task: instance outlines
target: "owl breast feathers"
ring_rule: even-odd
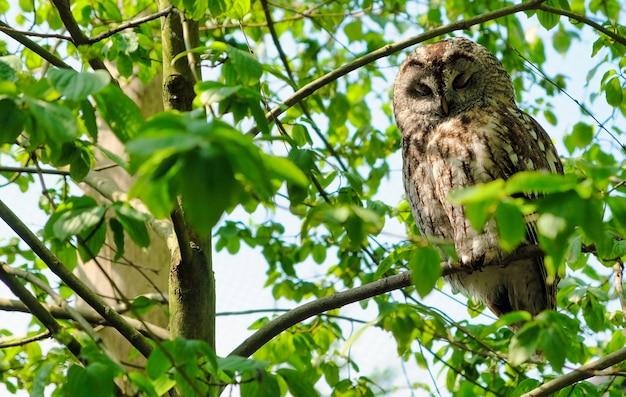
[[[547,134],[535,120],[517,107],[510,77],[495,56],[484,47],[464,38],[451,38],[420,47],[410,55],[401,67],[394,86],[394,111],[396,121],[402,134],[403,176],[406,195],[418,227],[424,236],[432,236],[453,242],[461,266],[467,270],[447,277],[453,288],[464,292],[484,303],[498,316],[511,311],[525,310],[534,315],[545,309],[556,309],[556,281],[548,282],[542,257],[530,257],[510,263],[503,262],[505,255],[498,242],[496,225],[490,220],[482,231],[475,231],[467,219],[464,207],[451,204],[446,197],[451,191],[500,178],[506,180],[519,171],[541,170],[554,173],[564,172],[556,150]],[[526,245],[537,244],[533,223],[527,225]]]

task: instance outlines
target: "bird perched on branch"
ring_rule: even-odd
[[[511,79],[497,58],[484,47],[460,36],[420,47],[410,54],[401,67],[395,82],[393,99],[395,119],[402,135],[403,176],[406,195],[419,230],[425,236],[432,236],[453,242],[459,262],[447,266],[460,266],[466,270],[445,277],[454,289],[462,291],[483,303],[498,316],[515,310],[525,310],[535,315],[545,309],[556,309],[556,279],[548,280],[542,256],[532,256],[509,263],[503,262],[507,254],[500,248],[495,222],[488,221],[483,230],[477,231],[470,225],[463,206],[450,203],[447,196],[451,191],[500,178],[506,180],[517,172],[539,170],[563,174],[563,169],[555,148],[546,132],[534,119],[517,107]],[[526,245],[537,244],[534,222],[527,225]]]

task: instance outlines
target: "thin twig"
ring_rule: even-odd
[[[615,134],[606,128],[603,122],[602,122],[582,103],[569,94],[565,89],[557,84],[551,79],[537,66],[532,62],[525,57],[517,48],[513,48],[516,53],[522,58],[527,65],[539,74],[541,78],[542,78],[556,88],[559,92],[563,94],[575,103],[583,112],[593,119],[598,127],[609,135],[622,149],[626,148],[615,135]]]
[[[58,324],[56,320],[44,306],[38,301],[36,297],[19,282],[16,277],[6,272],[4,265],[0,267],[0,280],[7,285],[14,295],[20,299],[29,310],[50,332],[58,342],[66,346],[71,353],[78,359],[82,348],[79,342],[69,333],[62,335],[63,328]]]
[[[522,397],[539,397],[548,396],[570,385],[599,374],[596,372],[602,370],[626,360],[626,347],[618,350],[587,364],[583,365],[569,373],[565,374],[545,383],[531,391],[522,395]]]
[[[265,115],[270,122],[293,106],[312,94],[319,89],[329,84],[355,70],[370,63],[400,51],[406,48],[432,38],[459,30],[463,30],[475,25],[517,13],[523,11],[536,9],[546,0],[532,0],[479,15],[447,25],[433,29],[421,34],[393,44],[387,45],[342,66],[307,84],[286,99],[280,104]],[[252,135],[256,135],[259,131],[256,127],[247,132]]]
[[[142,24],[148,22],[166,15],[173,11],[173,7],[169,7],[152,14],[142,17],[123,23],[116,27],[110,30],[101,33],[91,38],[87,38],[87,44],[93,44],[100,41],[110,37],[117,33],[122,31],[126,29],[133,28]]]
[[[48,267],[57,276],[70,288],[89,305],[97,311],[102,316],[130,342],[143,356],[148,357],[153,349],[151,344],[133,327],[107,304],[64,265],[38,238],[4,202],[0,199],[0,217],[33,251]]]
[[[567,10],[554,7],[542,4],[539,4],[536,9],[555,14],[567,17],[573,19],[590,26],[596,30],[600,32],[619,43],[626,46],[626,38],[619,35],[613,32],[594,21],[583,15],[572,12]]]
[[[12,27],[1,25],[0,27],[0,31],[7,33],[15,33],[27,36],[43,38],[52,38],[64,40],[71,41],[71,37],[60,34],[50,33],[42,33],[30,31],[25,31],[12,28]]]
[[[35,174],[45,174],[56,175],[69,176],[69,171],[54,169],[42,169],[27,167],[20,167],[0,166],[0,172],[22,173]]]
[[[155,335],[160,340],[169,340],[169,331],[152,323],[147,323],[147,329],[140,321],[126,316],[122,316],[127,322],[145,336]],[[110,326],[108,322],[93,309],[82,309],[74,308],[73,310],[80,314],[86,321],[95,326],[97,325]],[[10,312],[31,313],[29,309],[20,301],[0,298],[0,310]],[[48,310],[53,317],[57,319],[61,319],[72,320],[73,318],[68,311],[57,306],[42,304],[42,306]]]
[[[6,34],[35,53],[51,64],[55,66],[60,68],[71,69],[71,66],[70,66],[62,60],[50,52],[21,33],[16,31],[4,22],[0,21],[0,27],[5,29],[1,30]]]
[[[274,21],[274,25],[286,23],[295,21],[307,18],[311,19],[316,18],[323,18],[346,17],[360,18],[365,16],[367,12],[372,11],[376,12],[381,10],[370,7],[358,11],[346,12],[313,13],[315,12],[312,12],[320,6],[315,6],[310,9],[293,16]],[[204,26],[199,27],[201,31],[210,31],[220,29],[245,28],[253,28],[268,27],[268,22],[241,23],[237,23],[228,23]],[[293,10],[289,10],[292,12],[297,12]],[[273,6],[277,6],[276,4],[272,4]]]
[[[76,47],[83,45],[89,45],[89,38],[84,33],[74,17],[70,8],[69,0],[51,0],[58,12],[61,20],[67,30],[71,34],[72,42]],[[94,56],[88,59],[89,65],[95,70],[104,70],[110,75],[112,83],[116,81],[104,63],[102,59]]]
[[[0,349],[6,348],[10,347],[23,346],[27,344],[35,342],[52,337],[51,331],[47,330],[38,334],[25,337],[17,338],[13,336],[8,337],[0,338]]]
[[[623,263],[617,260],[613,266],[614,270],[615,287],[618,295],[621,308],[625,316],[626,314],[626,297],[624,296],[623,283]]]
[[[407,287],[411,285],[411,273],[407,271],[393,276],[388,277],[344,291],[340,292],[303,304],[272,320],[244,341],[229,354],[247,357],[251,355],[274,337],[296,324],[319,314],[398,289]],[[511,265],[520,259],[544,255],[539,246],[527,246],[518,248],[502,261]],[[446,261],[442,266],[442,275],[446,276],[464,271],[458,267],[450,267]],[[494,263],[487,266],[500,266]]]
[[[52,297],[56,304],[67,312],[72,319],[77,322],[84,331],[97,343],[101,342],[101,338],[94,332],[92,327],[86,319],[75,309],[68,304],[66,300],[56,293],[48,284],[31,273],[18,269],[13,268],[4,263],[0,263],[2,270],[9,274],[19,277],[38,287]]]
[[[149,215],[147,223],[156,234],[160,238],[165,241],[171,255],[179,249],[174,235],[171,221],[167,220],[159,220],[155,219],[142,201],[135,198],[129,199],[127,192],[123,191],[112,179],[103,176],[94,170],[91,170],[83,180],[83,183],[93,189],[103,197],[113,202],[120,201],[129,203],[133,208],[141,213]]]

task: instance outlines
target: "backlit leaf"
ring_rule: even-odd
[[[411,271],[411,280],[421,298],[423,298],[431,292],[442,273],[441,261],[441,257],[435,248],[429,246],[416,248],[409,262],[409,268]]]
[[[135,137],[144,120],[140,110],[137,105],[116,86],[112,84],[111,83],[94,95],[99,114],[109,126],[119,140],[124,143]]]
[[[69,100],[78,101],[86,98],[91,95],[95,94],[100,91],[110,83],[110,76],[106,71],[100,70],[93,72],[76,72],[70,69],[53,69],[48,72],[48,77],[52,86]]]

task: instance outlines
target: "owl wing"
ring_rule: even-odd
[[[489,182],[499,178],[507,179],[517,172],[539,170],[562,173],[562,167],[555,149],[546,133],[534,119],[515,107],[500,106],[491,108],[475,109],[454,120],[443,123],[434,130],[426,150],[427,162],[431,168],[436,193],[454,233],[455,246],[461,265],[475,270],[495,261],[503,265],[508,265],[502,262],[504,255],[499,245],[495,222],[489,221],[483,231],[476,231],[470,224],[466,216],[464,207],[450,203],[446,197],[451,191],[476,184]],[[522,273],[509,276],[495,295],[483,298],[493,312],[499,314],[514,310],[527,310],[534,314],[545,308],[555,308],[556,283],[547,285],[545,266],[541,257],[523,259]],[[534,221],[527,224],[527,244],[537,244],[537,239]]]

